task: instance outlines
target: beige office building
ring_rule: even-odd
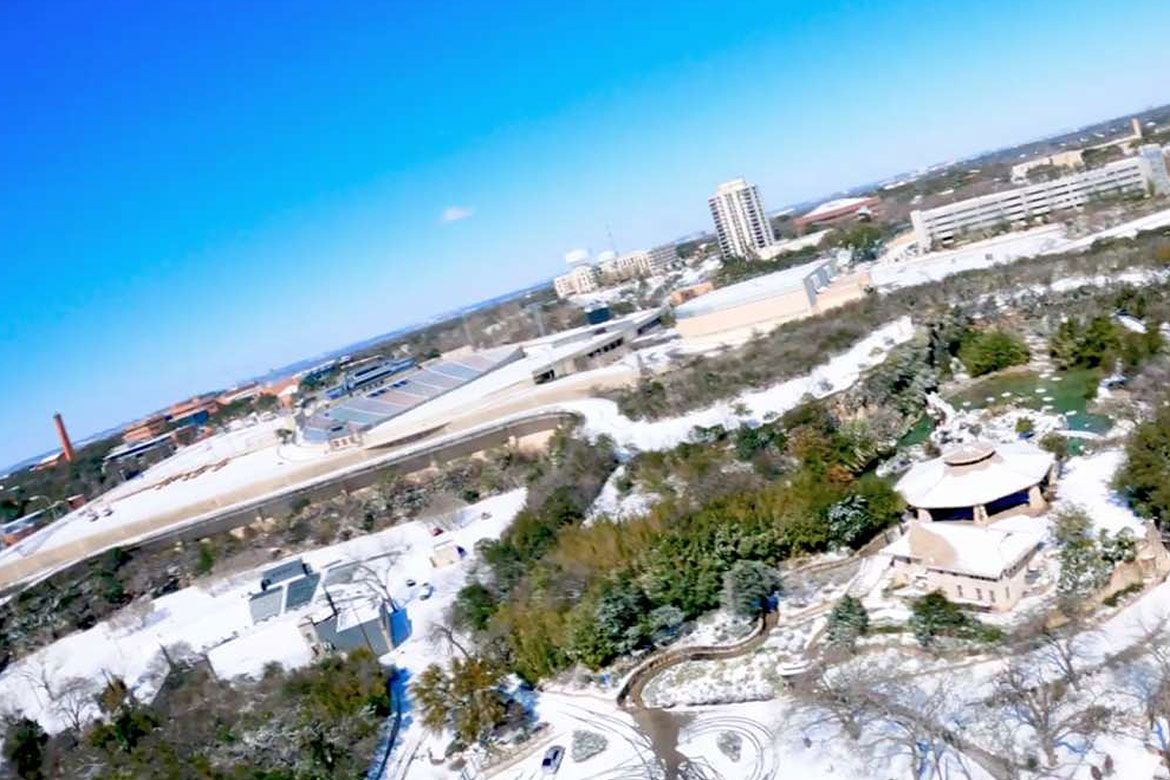
[[[581,265],[554,279],[554,289],[559,298],[565,298],[573,295],[596,291],[600,286],[600,280],[598,270],[591,265]]]
[[[726,259],[732,257],[751,258],[766,255],[775,242],[773,234],[756,187],[739,178],[719,185],[714,196],[708,200],[717,235],[722,256]]]

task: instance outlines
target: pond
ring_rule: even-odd
[[[1009,404],[1013,406],[1040,410],[1047,405],[1052,411],[1064,414],[1069,429],[1097,433],[1106,433],[1113,424],[1109,417],[1086,411],[1091,399],[1095,396],[1100,374],[1092,369],[1077,369],[1056,374],[1047,379],[1032,371],[1015,372],[993,376],[980,381],[963,391],[946,398],[958,409],[980,409]]]

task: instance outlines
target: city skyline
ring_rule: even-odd
[[[6,105],[4,212],[0,224],[13,239],[3,278],[5,290],[19,291],[0,318],[5,365],[21,367],[22,384],[0,406],[6,433],[0,463],[11,463],[53,445],[51,414],[59,408],[77,439],[166,403],[552,276],[564,251],[582,242],[599,247],[610,224],[622,249],[645,248],[710,226],[705,200],[716,183],[740,174],[761,188],[766,208],[811,199],[891,174],[1165,102],[1155,78],[1168,54],[1140,44],[1155,40],[1156,20],[1135,29],[1086,3],[1084,14],[1064,13],[1050,36],[1067,49],[1117,30],[1130,32],[1128,48],[1053,59],[1051,41],[1027,39],[1048,67],[1010,84],[996,81],[1015,63],[1009,60],[948,85],[947,67],[931,77],[932,93],[907,97],[871,117],[882,86],[850,80],[866,59],[885,55],[882,73],[897,85],[946,49],[937,43],[918,56],[897,58],[875,31],[902,32],[904,46],[959,22],[970,45],[1002,19],[972,7],[949,9],[912,34],[900,27],[921,5],[902,3],[834,25],[791,6],[752,29],[754,5],[735,6],[712,28],[708,56],[674,50],[670,35],[713,15],[694,10],[652,32],[648,11],[619,36],[595,23],[571,40],[585,10],[499,29],[500,19],[475,17],[444,50],[453,61],[425,74],[410,49],[392,56],[395,79],[380,71],[386,45],[437,24],[423,13],[398,20],[395,36],[376,26],[349,45],[350,61],[334,63],[329,26],[305,8],[257,42],[255,54],[228,78],[209,44],[188,44],[169,60],[164,47],[193,21],[175,12],[158,36],[136,48],[117,36],[65,52],[93,20],[46,18],[53,10],[11,6],[0,105]],[[719,111],[747,104],[797,76],[819,81],[795,87],[810,102],[797,115],[758,111],[747,131],[723,122],[714,153],[698,154]],[[653,58],[632,72],[560,60],[553,44],[574,40],[597,57],[628,43],[634,30],[653,38]],[[901,111],[916,132],[870,158],[845,142],[870,138]],[[283,80],[271,63],[322,23],[321,40]],[[762,63],[778,68],[766,84],[720,94],[715,86]],[[508,66],[487,85],[459,82],[476,56]],[[158,21],[120,10],[97,22],[126,35]],[[867,44],[835,64],[815,57],[833,40]],[[220,47],[257,19],[214,19]],[[299,88],[311,110],[272,114],[273,104]],[[56,28],[58,46],[34,53],[28,28]],[[512,82],[550,62],[558,66],[537,91]],[[540,40],[554,31],[529,63],[508,56],[509,45]],[[455,52],[488,29],[502,38],[461,60]],[[809,160],[798,165],[791,150],[764,154],[777,131]],[[426,95],[460,83],[456,109]],[[1048,10],[1024,5],[1011,22],[1037,18]],[[211,115],[225,102],[249,121]],[[164,61],[152,78],[137,69],[153,57]],[[525,177],[557,200],[537,203]],[[1144,19],[1170,18],[1170,11],[1151,3]],[[524,242],[517,242],[512,211],[524,215]],[[993,104],[1007,109],[964,127]],[[322,152],[318,139],[343,138]],[[314,80],[314,63],[333,68]],[[713,98],[696,111],[695,93]],[[970,96],[965,115],[954,95]],[[348,24],[365,14],[348,7]],[[401,122],[403,105],[417,114]],[[496,272],[475,273],[487,261]]]

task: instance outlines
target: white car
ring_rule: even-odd
[[[554,745],[547,750],[541,764],[542,773],[546,775],[555,775],[558,771],[564,756],[564,747],[558,745]]]

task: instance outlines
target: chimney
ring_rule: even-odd
[[[74,461],[74,450],[63,421],[61,414],[58,412],[54,414],[53,419],[61,446],[61,451],[64,458],[68,463]]]

